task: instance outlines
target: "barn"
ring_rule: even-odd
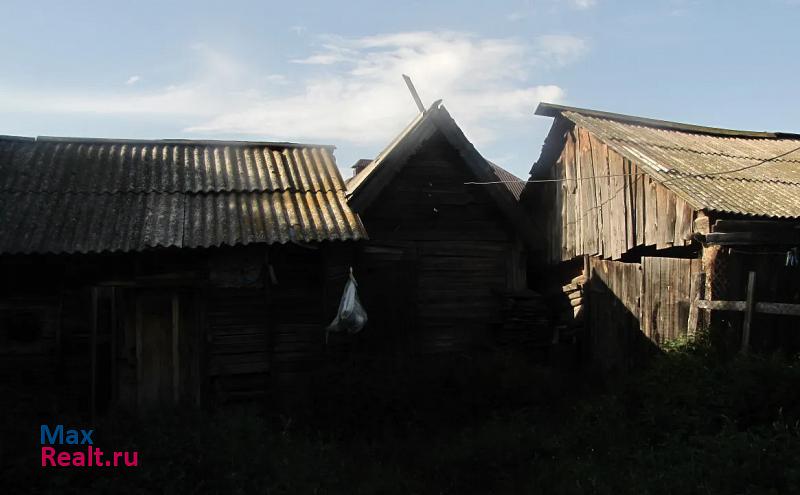
[[[1,137],[0,148],[0,385],[10,404],[46,413],[61,410],[101,412],[114,406],[143,410],[166,405],[217,403],[255,397],[316,367],[322,350],[321,328],[332,318],[358,242],[366,238],[365,228],[346,202],[346,189],[329,146],[282,143],[168,140],[164,141]]]
[[[359,214],[370,235],[370,240],[359,247],[357,274],[364,302],[371,319],[369,337],[402,355],[437,355],[490,348],[499,342],[518,343],[535,340],[544,315],[539,309],[539,301],[527,289],[526,254],[531,244],[529,222],[517,201],[524,182],[482,157],[439,101],[420,113],[373,161],[360,161],[355,165],[356,175],[348,181],[348,205]]]
[[[800,241],[800,136],[784,133],[727,130],[542,103],[535,113],[555,119],[520,200],[531,217],[540,245],[531,262],[550,275],[542,278],[562,304],[571,309],[560,322],[563,327],[585,326],[592,354],[607,367],[631,365],[639,349],[689,335],[700,325],[715,325],[741,340],[741,350],[795,344],[800,286],[796,249]]]

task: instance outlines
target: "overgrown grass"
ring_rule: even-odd
[[[352,494],[629,493],[642,494],[697,493],[796,493],[800,491],[800,361],[781,355],[728,358],[718,353],[705,341],[673,344],[646,368],[606,384],[587,374],[564,375],[509,355],[483,360],[456,360],[407,370],[341,369],[310,385],[313,399],[304,406],[280,413],[269,407],[227,408],[211,412],[185,411],[138,420],[118,418],[97,423],[96,443],[103,448],[139,450],[142,467],[109,471],[44,470],[38,466],[37,430],[21,431],[30,442],[4,463],[2,474],[7,493],[37,492],[64,493],[92,490],[119,493],[341,493]]]

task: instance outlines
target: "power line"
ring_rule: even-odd
[[[756,163],[724,171],[687,174],[678,173],[683,175],[659,181],[657,177],[653,177],[662,184],[682,179],[720,176],[739,172],[757,167],[772,162],[797,151],[800,151],[800,145],[790,150],[767,159],[762,160]],[[548,179],[512,180],[508,180],[481,182],[465,182],[464,185],[485,185],[515,183],[544,183],[565,182],[587,180],[592,180],[600,178],[625,177],[629,176],[634,177],[646,174],[643,172],[632,174],[615,174],[568,178]]]
[[[724,175],[739,172],[757,167],[779,159],[792,153],[800,150],[800,145],[786,152],[782,153],[761,161],[757,163],[733,169],[723,171],[703,173],[690,174],[661,181],[662,185],[664,183],[673,181],[679,179],[699,177],[710,177]]]

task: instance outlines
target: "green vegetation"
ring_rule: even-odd
[[[672,344],[645,369],[602,383],[588,373],[563,374],[510,357],[442,363],[421,373],[382,373],[376,369],[331,372],[325,381],[308,385],[316,398],[293,413],[266,412],[260,408],[228,408],[210,412],[183,412],[141,420],[104,421],[97,425],[97,444],[120,450],[139,450],[142,467],[110,471],[42,470],[38,465],[35,425],[22,454],[4,462],[1,474],[7,493],[40,492],[65,493],[89,489],[119,493],[340,493],[344,494],[593,493],[603,494],[730,493],[800,493],[800,360],[783,356],[725,357],[704,341]]]

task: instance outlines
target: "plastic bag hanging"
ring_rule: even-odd
[[[351,266],[349,277],[344,289],[340,302],[337,314],[331,324],[326,328],[326,332],[338,332],[345,331],[350,334],[354,334],[360,332],[367,322],[368,318],[365,310],[360,302],[357,291],[357,285]]]

